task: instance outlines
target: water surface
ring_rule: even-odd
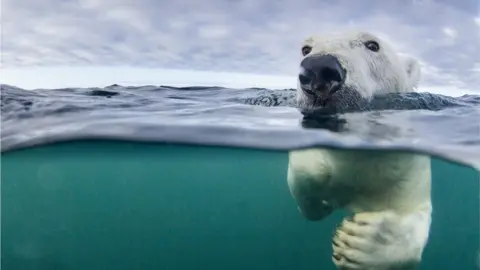
[[[33,92],[2,84],[1,108],[2,112],[2,151],[51,142],[83,138],[95,138],[210,145],[264,149],[287,150],[316,146],[323,146],[362,149],[404,149],[427,153],[452,161],[480,168],[480,96],[468,95],[457,98],[426,93],[397,94],[379,97],[368,103],[347,104],[340,108],[327,108],[322,111],[301,111],[295,107],[295,91],[291,89],[276,90],[262,89],[230,89],[218,87],[187,87],[179,88],[164,86],[123,87],[115,85],[104,88],[68,89],[38,89]]]
[[[104,88],[27,90],[3,85],[1,91],[1,116],[2,182],[1,197],[2,269],[170,269],[174,270],[207,269],[335,269],[331,260],[331,238],[336,225],[346,213],[338,212],[321,222],[309,222],[299,214],[286,184],[288,150],[317,146],[384,151],[408,150],[432,154],[432,197],[434,209],[430,238],[420,270],[478,269],[480,235],[479,182],[480,154],[480,97],[469,95],[457,98],[425,93],[414,93],[376,97],[373,101],[311,111],[295,109],[295,91],[290,89],[230,89],[218,87],[124,87],[116,85]]]

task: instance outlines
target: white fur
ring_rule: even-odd
[[[351,269],[372,270],[414,269],[420,263],[423,251],[428,239],[432,210],[430,192],[431,176],[429,156],[406,152],[397,152],[336,149],[307,149],[293,151],[289,153],[288,184],[292,195],[296,201],[300,211],[310,220],[321,220],[327,216],[335,209],[344,208],[354,213],[352,220],[345,219],[337,229],[333,242],[333,260],[337,268],[347,270]],[[314,47],[311,53],[329,53],[337,56],[348,73],[346,83],[354,87],[367,98],[379,93],[412,91],[419,79],[420,71],[418,63],[414,58],[398,55],[386,44],[370,34],[362,33],[348,33],[331,37],[311,38],[306,41]],[[367,39],[378,40],[382,51],[377,55],[356,44]]]
[[[370,98],[377,94],[412,91],[417,85],[420,79],[420,65],[418,61],[412,57],[396,53],[394,49],[385,41],[374,35],[367,32],[351,31],[352,32],[338,33],[331,35],[319,36],[312,36],[304,40],[302,47],[306,45],[313,47],[311,51],[306,57],[315,54],[330,54],[337,57],[342,66],[346,71],[346,76],[345,85],[356,90],[365,98]],[[367,49],[363,44],[367,41],[375,41],[379,43],[381,49],[377,52],[373,52]],[[301,91],[297,91],[297,100],[299,104],[304,104],[303,99],[310,98]],[[297,89],[299,84],[297,80]]]

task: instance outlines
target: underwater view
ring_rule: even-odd
[[[204,0],[200,1],[104,0],[1,0],[0,126],[0,270],[386,270],[480,270],[480,17],[478,0],[276,0]]]
[[[300,212],[287,183],[290,152],[298,149],[333,148],[358,153],[363,151],[397,153],[403,152],[423,154],[431,157],[432,221],[428,240],[419,269],[480,269],[480,206],[479,199],[480,139],[479,135],[480,95],[453,97],[423,92],[377,96],[370,102],[359,102],[318,110],[303,110],[295,106],[295,90],[250,88],[146,86],[129,87],[118,85],[94,88],[37,89],[33,91],[1,84],[1,180],[1,269],[176,269],[337,269],[332,261],[332,238],[338,225],[349,213],[341,209],[319,221],[308,220]]]

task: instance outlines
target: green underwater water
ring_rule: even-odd
[[[259,269],[292,270],[335,269],[331,259],[331,240],[335,226],[342,218],[344,213],[339,212],[320,222],[307,221],[299,213],[289,193],[286,178],[288,153],[259,150],[105,141],[76,141],[1,153],[1,241],[2,270],[45,269],[53,270],[148,269],[176,270],[205,269],[214,270]],[[478,270],[479,234],[479,173],[473,169],[434,158],[433,163],[433,220],[430,237],[420,269],[443,269]]]

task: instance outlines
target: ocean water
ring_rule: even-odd
[[[432,154],[432,197],[434,210],[430,237],[420,269],[479,269],[480,233],[479,181],[480,155],[480,96],[454,98],[425,93],[417,93],[380,97],[360,107],[327,108],[321,112],[295,109],[294,90],[244,89],[228,89],[217,87],[198,87],[182,88],[149,86],[139,87],[114,86],[91,89],[40,89],[33,92],[3,84],[1,91],[2,132],[1,180],[1,241],[2,269],[322,269],[335,269],[331,260],[331,239],[336,225],[346,213],[338,212],[321,222],[307,221],[299,214],[286,184],[288,150],[315,146],[384,151],[408,150]]]

